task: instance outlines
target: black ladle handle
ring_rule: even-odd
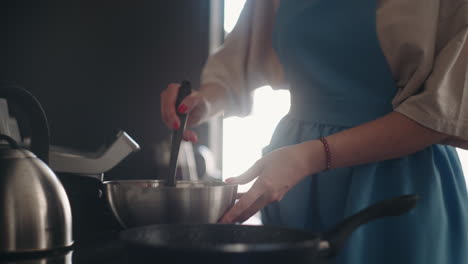
[[[17,85],[8,83],[0,83],[0,98],[7,99],[8,102],[16,104],[23,110],[25,111],[31,124],[31,151],[40,159],[47,164],[49,157],[49,127],[45,112],[38,100],[27,90]]]
[[[189,81],[185,80],[183,80],[180,85],[178,93],[176,100],[176,105],[175,103],[176,110],[180,105],[181,103],[185,98],[186,97],[191,94],[191,85]],[[187,115],[185,114],[180,114],[178,111],[177,113],[179,116],[183,115]]]
[[[403,214],[415,207],[418,199],[418,195],[404,195],[392,199],[379,202],[349,217],[331,230],[324,234],[323,239],[329,242],[330,248],[327,252],[328,257],[336,254],[338,250],[342,247],[346,239],[360,226],[376,219],[388,216],[398,216]]]
[[[191,94],[191,87],[190,82],[185,80],[181,82],[176,100],[175,108],[178,116],[180,120],[180,125],[179,129],[173,130],[172,138],[171,151],[170,161],[169,168],[169,173],[166,179],[166,186],[171,187],[176,187],[176,176],[177,160],[184,131],[186,126],[188,115],[187,113],[183,114],[178,112],[177,110],[182,101],[186,97]]]

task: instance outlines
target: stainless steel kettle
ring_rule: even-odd
[[[0,141],[7,142],[7,144],[0,143],[0,254],[48,251],[73,245],[72,234],[72,221],[70,205],[64,188],[52,170],[47,166],[49,147],[49,131],[46,116],[40,104],[35,97],[23,88],[13,85],[1,85],[0,90],[0,98],[4,98],[16,105],[28,115],[31,129],[31,151],[22,148],[12,139],[5,135],[0,135]]]

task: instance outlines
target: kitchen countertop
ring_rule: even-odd
[[[110,238],[108,239],[101,239],[83,244],[77,244],[68,249],[66,249],[54,252],[50,252],[41,256],[27,256],[23,255],[7,256],[0,256],[0,263],[3,264],[77,264],[114,264],[141,263],[134,260],[129,261],[128,253],[124,243],[116,238]]]

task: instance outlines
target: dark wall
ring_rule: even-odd
[[[152,177],[161,173],[154,160],[154,148],[157,143],[168,138],[171,132],[164,127],[160,115],[159,95],[167,83],[186,79],[191,80],[195,88],[199,86],[199,75],[208,51],[209,0],[183,0],[161,1],[149,0],[127,1],[106,0],[54,1],[32,1],[0,1],[0,80],[16,81],[32,92],[43,105],[48,116],[51,129],[51,140],[53,144],[89,150],[93,150],[114,135],[117,129],[124,129],[141,145],[142,150],[107,174],[107,178],[141,178]]]

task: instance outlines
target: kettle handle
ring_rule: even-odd
[[[49,159],[49,128],[45,112],[38,100],[27,90],[17,85],[11,84],[2,84],[0,86],[0,98],[4,98],[13,103],[18,105],[21,109],[25,111],[31,124],[31,151],[40,159],[47,164]]]

